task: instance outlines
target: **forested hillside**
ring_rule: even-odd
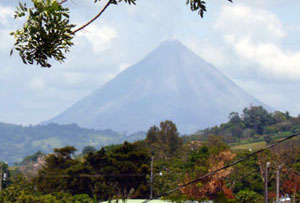
[[[128,135],[110,130],[97,130],[81,128],[77,124],[65,125],[54,124],[31,126],[26,127],[18,125],[0,123],[0,141],[2,145],[0,149],[0,160],[7,161],[11,164],[22,160],[26,156],[40,151],[44,153],[49,153],[55,148],[67,146],[75,146],[80,152],[86,146],[94,146],[97,148],[112,144],[119,144],[125,141],[133,141],[145,139],[145,132],[140,132]],[[242,114],[234,112],[229,115],[228,122],[217,126],[200,130],[191,135],[183,136],[183,142],[196,141],[206,141],[208,136],[213,135],[219,136],[223,138],[225,142],[231,145],[236,145],[248,143],[258,143],[269,144],[273,141],[284,137],[300,130],[300,118],[290,116],[288,112],[283,113],[278,111],[271,113],[260,106],[254,106],[244,109]],[[151,128],[151,130],[156,130]]]
[[[261,106],[253,106],[244,109],[242,114],[235,112],[230,113],[227,124],[226,122],[218,126],[213,127],[204,129],[197,132],[189,136],[184,136],[183,139],[185,142],[192,141],[202,141],[207,140],[207,137],[211,135],[221,136],[227,144],[231,144],[250,143],[263,141],[269,144],[273,141],[287,136],[300,130],[300,117],[294,117],[290,116],[289,112],[282,113],[278,111],[270,113]]]
[[[79,150],[86,146],[94,146],[98,148],[102,146],[113,144],[118,144],[124,142],[125,140],[134,141],[138,139],[142,139],[145,137],[145,133],[138,133],[127,135],[124,133],[118,133],[111,130],[96,130],[81,128],[77,124],[65,125],[52,124],[44,125],[30,126],[26,127],[18,125],[0,123],[0,140],[1,144],[0,151],[0,160],[9,162],[11,164],[22,160],[24,156],[32,154],[38,151],[46,153],[52,152],[53,148],[57,148],[69,145],[75,146]]]

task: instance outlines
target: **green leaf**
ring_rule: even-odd
[[[27,9],[20,3],[16,13],[19,17],[27,16],[27,21],[24,23],[23,28],[9,34],[14,36],[16,40],[14,49],[18,51],[23,63],[27,64],[31,64],[35,63],[43,67],[50,67],[48,60],[53,58],[59,62],[62,62],[66,58],[63,53],[66,53],[73,44],[72,40],[74,36],[71,29],[76,25],[70,24],[69,17],[69,10],[63,7],[55,0],[33,0],[34,4],[32,8]],[[61,46],[62,41],[67,41],[66,46]],[[27,11],[22,13],[21,10]]]

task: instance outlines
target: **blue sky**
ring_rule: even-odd
[[[246,90],[267,104],[280,111],[288,111],[295,116],[300,114],[300,100],[297,93],[300,88],[300,2],[295,0],[235,0],[233,4],[223,0],[209,0],[207,5],[208,11],[202,19],[185,5],[185,0],[137,0],[137,6],[130,6],[123,4],[109,7],[102,17],[75,37],[75,45],[71,50],[65,63],[61,64],[54,62],[52,68],[47,69],[34,66],[24,65],[16,54],[10,57],[9,53],[14,42],[9,33],[19,27],[22,22],[13,18],[14,9],[18,2],[17,0],[0,0],[0,122],[23,124],[36,124],[57,115],[76,102],[89,94],[122,71],[140,60],[163,41],[169,39],[178,39],[205,60],[211,63]],[[94,4],[92,0],[71,0],[65,5],[71,8],[72,21],[79,25],[85,22],[97,14],[105,2]]]

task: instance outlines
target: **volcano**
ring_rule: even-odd
[[[270,108],[248,93],[231,80],[212,65],[202,59],[177,40],[163,42],[159,47],[154,50],[138,63],[128,68],[85,98],[81,100],[62,113],[45,123],[51,123],[66,124],[75,123],[82,127],[98,129],[112,129],[116,131],[132,133],[138,131],[146,131],[153,125],[158,125],[160,121],[167,120],[173,121],[177,126],[180,133],[191,133],[203,128],[210,127],[219,124],[228,120],[229,113],[234,111],[240,112],[246,107],[253,105],[263,106],[268,109]]]

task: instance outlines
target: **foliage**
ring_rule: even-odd
[[[274,165],[276,170],[280,167],[280,174],[281,190],[282,194],[289,194],[290,197],[296,201],[294,202],[299,202],[300,198],[300,176],[299,172],[300,160],[300,142],[299,138],[296,138],[284,143],[283,143],[272,150],[272,155],[271,153],[272,159],[276,161],[271,164]]]
[[[1,176],[2,182],[0,182],[1,186],[1,188],[6,188],[7,186],[10,182],[10,172],[8,168],[8,164],[6,163],[0,162],[0,172],[1,172],[0,174],[2,177]]]
[[[39,151],[37,152],[32,155],[25,156],[23,160],[20,164],[20,165],[24,165],[28,163],[29,162],[37,162],[39,157],[46,155],[40,151]]]
[[[182,141],[177,130],[177,129],[176,125],[172,122],[167,120],[168,121],[161,122],[160,124],[160,128],[154,126],[150,128],[147,134],[146,141],[145,139],[146,145],[150,148],[151,154],[155,156],[154,157],[158,159],[162,159],[166,160],[173,156],[176,156],[176,152],[177,154],[181,149],[182,145]]]
[[[95,202],[87,195],[83,194],[72,196],[71,194],[59,192],[58,193],[46,194],[44,195],[37,192],[34,188],[34,184],[22,176],[17,176],[12,179],[12,183],[6,188],[0,192],[0,202],[13,203],[23,203],[27,202],[34,203],[48,203],[75,202],[90,203]]]
[[[106,152],[104,148],[103,148],[95,153],[89,153],[85,164],[92,168],[93,173],[98,174],[104,174],[94,181],[99,182],[101,181],[104,186],[98,185],[98,191],[95,191],[100,197],[105,190],[106,192],[109,187],[110,192],[107,195],[106,199],[110,199],[114,197],[110,195],[112,193],[118,195],[119,198],[128,198],[129,196],[133,198],[138,198],[145,197],[146,192],[148,191],[147,182],[147,176],[150,172],[150,166],[149,168],[150,159],[146,151],[138,146],[137,144],[131,144],[127,142],[120,146],[109,152]]]
[[[263,196],[260,195],[253,191],[245,190],[243,190],[239,192],[236,196],[236,200],[240,203],[259,203],[263,201]]]
[[[207,140],[209,136],[214,135],[218,136],[223,138],[226,143],[230,143],[236,145],[237,143],[244,144],[265,141],[269,144],[273,141],[283,137],[287,136],[300,130],[300,118],[294,118],[290,116],[288,112],[283,113],[278,111],[270,113],[265,109],[261,106],[252,106],[248,108],[244,108],[243,113],[241,116],[237,112],[233,112],[229,114],[229,121],[218,126],[213,127],[202,130],[190,136],[184,136],[183,138],[184,142],[199,140],[199,141],[203,141]]]
[[[214,203],[241,203],[232,198],[228,198],[224,192],[222,191],[221,191],[216,194],[216,198],[214,199]]]
[[[194,141],[183,144],[178,134],[176,126],[172,121],[162,121],[159,127],[154,126],[149,129],[146,139],[132,144],[127,142],[123,144],[106,146],[97,151],[87,153],[79,159],[75,159],[74,153],[76,149],[70,146],[54,149],[54,153],[47,155],[44,163],[35,179],[18,180],[19,185],[11,184],[0,194],[0,202],[4,197],[10,201],[15,202],[20,200],[34,202],[48,202],[63,201],[75,202],[74,198],[81,198],[79,202],[87,198],[88,203],[92,198],[97,201],[104,200],[135,198],[147,198],[149,194],[150,155],[154,157],[154,167],[153,172],[154,176],[153,189],[154,196],[161,194],[225,166],[251,153],[248,149],[231,151],[220,134],[237,126],[242,129],[248,129],[243,116],[233,113],[229,122],[211,130],[215,135],[208,134],[205,141]],[[298,202],[300,195],[300,139],[294,139],[289,142],[284,142],[274,148],[256,156],[252,156],[241,162],[206,178],[199,182],[190,185],[163,198],[174,201],[197,200],[212,200],[216,202],[261,202],[263,193],[266,162],[270,162],[268,181],[269,191],[275,191],[275,171],[280,167],[281,194],[288,194]],[[291,130],[297,128],[300,122],[300,118],[293,118],[281,113],[275,113],[281,122],[270,125],[277,130]],[[290,135],[291,131],[285,131],[271,138],[273,140],[278,139],[282,136]],[[27,160],[35,160],[39,152],[24,159]],[[273,199],[275,194],[270,192],[269,198]],[[262,135],[262,139],[266,139],[270,134]],[[275,121],[273,114],[269,114],[271,120]],[[254,147],[249,144],[245,147]]]
[[[150,159],[145,149],[141,149],[137,144],[131,144],[126,142],[122,145],[120,145],[108,152],[103,148],[98,151],[88,153],[85,160],[82,162],[74,159],[72,155],[76,149],[70,146],[58,149],[54,149],[54,154],[49,154],[46,159],[44,167],[39,171],[33,182],[39,193],[46,194],[52,194],[63,191],[72,195],[85,194],[89,195],[91,197],[95,197],[99,200],[106,200],[114,198],[122,199],[130,197],[135,198],[144,198],[146,193],[148,194],[147,179],[147,175],[150,173],[149,168]]]
[[[72,39],[74,34],[71,29],[76,26],[69,22],[69,9],[65,8],[56,0],[32,0],[33,4],[33,8],[28,8],[25,4],[19,3],[15,14],[15,18],[26,17],[27,21],[24,23],[23,28],[10,33],[15,37],[16,41],[13,49],[17,50],[24,63],[32,64],[35,62],[43,67],[52,67],[48,61],[51,57],[59,62],[63,62],[65,58],[64,53],[68,52],[70,47],[73,45]]]
[[[85,203],[94,203],[93,199],[91,199],[88,195],[84,194],[76,195],[73,196],[67,193],[62,193],[62,192],[50,194],[47,194],[43,195],[34,191],[34,188],[29,188],[30,183],[26,183],[25,187],[20,187],[18,182],[14,182],[14,183],[4,190],[0,192],[0,202],[11,203],[60,203],[64,202]],[[24,186],[23,183],[22,186]]]
[[[82,170],[78,170],[78,166],[80,163],[72,158],[72,154],[77,150],[74,147],[69,146],[62,148],[58,149],[54,149],[54,154],[49,154],[46,158],[44,166],[38,173],[36,177],[35,177],[33,181],[39,191],[45,194],[48,193],[55,192],[66,191],[72,194],[79,194],[87,192],[85,187],[83,187],[87,185],[78,184],[76,180],[77,173],[82,172]],[[75,186],[75,192],[73,188],[74,188]],[[76,173],[72,173],[76,171]]]
[[[205,143],[206,145],[209,149],[211,154],[216,155],[217,155],[222,152],[228,150],[229,150],[229,146],[224,142],[223,138],[218,136],[212,135],[211,136],[210,135]]]
[[[245,108],[243,111],[243,120],[245,124],[246,127],[254,129],[256,133],[261,134],[262,134],[265,126],[270,125],[274,123],[274,121],[271,114],[270,114],[261,106],[252,106],[249,108]]]
[[[244,161],[239,163],[233,167],[233,171],[227,180],[227,183],[230,187],[234,193],[238,193],[240,191],[253,191],[258,193],[259,194],[263,195],[264,189],[263,185],[263,181],[261,178],[260,170],[260,166],[258,164],[258,158],[257,156],[253,156],[248,158],[248,159]],[[236,160],[246,156],[250,153],[247,149],[243,151],[239,151],[235,159]]]
[[[216,144],[214,147],[213,143],[208,142],[206,145],[202,145],[198,150],[192,150],[189,155],[187,161],[187,168],[189,168],[185,176],[185,183],[203,176],[208,173],[216,170],[224,166],[236,156],[229,149],[224,142],[213,137],[210,141]],[[226,186],[225,178],[227,178],[232,172],[232,168],[228,168],[204,179],[200,182],[192,184],[186,187],[181,189],[181,192],[186,195],[188,199],[202,200],[206,198],[212,199],[216,199],[220,198],[219,194],[220,195],[225,197],[229,199],[233,199],[233,195],[231,190]]]
[[[154,167],[153,174],[154,172],[153,192],[154,196],[165,193],[166,192],[170,190],[175,188],[183,182],[183,179],[186,171],[185,162],[184,160],[180,158],[173,157],[166,161],[164,160],[154,160]],[[162,198],[178,202],[185,200],[187,200],[185,196],[179,191],[176,192]]]
[[[97,151],[95,147],[93,146],[87,146],[83,148],[82,153],[84,155],[89,154],[87,153],[92,153],[96,151]]]

